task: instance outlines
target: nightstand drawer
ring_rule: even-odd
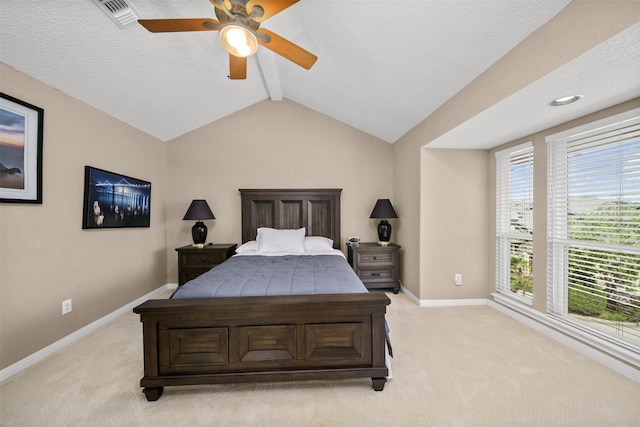
[[[389,269],[375,269],[371,270],[367,269],[360,269],[357,273],[363,282],[374,280],[393,280],[393,270]]]
[[[381,264],[385,263],[392,264],[394,261],[394,253],[392,252],[373,251],[369,252],[364,251],[360,251],[357,253],[358,261],[358,265],[369,264]]]
[[[194,247],[190,245],[175,249],[178,253],[178,284],[182,285],[188,281],[197,277],[223,262],[234,255],[237,244],[210,244],[200,248]]]
[[[349,263],[353,268],[359,278],[368,289],[380,289],[391,288],[395,294],[400,290],[399,270],[398,268],[399,260],[399,250],[400,246],[392,243],[384,246],[373,242],[360,242],[362,243],[352,245],[348,244],[347,258]]]
[[[201,253],[195,253],[183,254],[185,266],[205,266],[214,264],[215,265],[222,263],[226,258],[224,252],[217,251],[203,252]]]

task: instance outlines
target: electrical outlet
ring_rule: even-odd
[[[460,286],[462,285],[462,274],[457,273],[454,277],[454,281],[455,285]]]
[[[62,314],[64,315],[72,311],[72,301],[73,300],[69,299],[62,302]]]

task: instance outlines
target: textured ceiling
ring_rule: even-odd
[[[31,0],[2,0],[0,7],[0,61],[164,141],[171,139],[266,99],[289,99],[391,143],[396,141],[568,4],[568,0],[475,1],[375,0],[302,0],[261,25],[318,56],[317,64],[307,71],[264,48],[248,60],[247,80],[233,81],[228,79],[228,57],[217,42],[217,32],[201,32],[152,34],[136,23],[120,29],[92,0],[55,2]],[[503,104],[474,118],[457,130],[463,137],[470,131],[475,137],[464,148],[497,145],[532,123],[521,117],[501,121],[504,135],[486,137],[474,131],[495,125],[497,114],[514,114],[514,105],[505,100]],[[142,18],[214,17],[214,7],[207,0],[171,1],[130,0]],[[552,89],[564,89],[562,83],[572,79],[570,70],[553,72]],[[435,146],[462,148],[453,132],[434,142]],[[616,98],[633,98],[628,86],[633,77],[627,77]],[[540,87],[529,89],[538,95],[545,85],[540,81]],[[599,61],[597,53],[582,61]],[[516,102],[526,94],[517,92],[512,99]],[[620,44],[609,47],[609,51],[619,52]],[[637,45],[631,62],[637,65]],[[544,127],[548,120],[542,120],[534,125]],[[590,73],[583,72],[581,78],[591,79]]]
[[[429,148],[491,148],[508,142],[640,96],[640,23],[638,23],[525,88],[491,107],[428,144]],[[561,107],[549,107],[548,103],[555,97],[578,94],[584,96],[579,102]]]

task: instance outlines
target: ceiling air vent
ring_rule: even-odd
[[[137,12],[129,0],[93,0],[109,17],[121,27],[124,27],[137,21],[139,17]]]

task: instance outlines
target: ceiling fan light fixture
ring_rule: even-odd
[[[235,24],[231,24],[223,26],[219,31],[219,40],[223,48],[229,53],[237,57],[247,57],[256,53],[258,46],[258,42],[256,36],[248,29],[243,26]]]

